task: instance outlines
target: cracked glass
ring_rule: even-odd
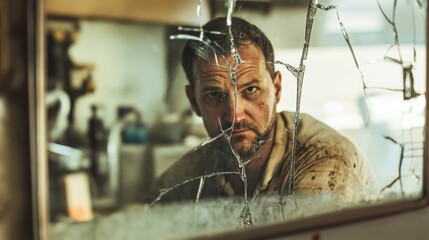
[[[114,16],[70,18],[48,14],[47,39],[47,105],[49,133],[49,166],[51,239],[111,239],[138,238],[163,239],[196,237],[295,220],[333,212],[419,198],[423,196],[423,174],[426,119],[426,0],[253,1],[198,1],[184,2],[183,7],[190,10],[181,15],[193,15],[192,20],[184,20],[185,16],[176,16],[162,2],[152,10],[166,14],[161,18],[131,19],[130,15]]]

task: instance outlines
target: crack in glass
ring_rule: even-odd
[[[401,194],[404,199],[406,197],[403,184],[404,175],[403,173],[403,162],[407,159],[423,159],[423,155],[424,147],[422,142],[409,142],[401,143],[390,137],[386,136],[385,135],[385,139],[390,141],[399,146],[400,150],[399,163],[397,171],[397,177],[394,179],[380,190],[379,197],[387,190],[391,188],[398,182],[399,182]],[[413,177],[417,184],[420,182],[420,178],[415,172],[415,160],[410,168],[408,177]],[[418,147],[415,147],[416,144],[422,145]]]
[[[289,74],[293,84],[291,97],[296,101],[291,108],[292,115],[285,130],[258,141],[255,145],[261,146],[282,136],[288,141],[287,159],[276,177],[281,178],[280,186],[267,190],[274,195],[266,194],[257,187],[253,189],[252,175],[248,168],[264,154],[240,157],[238,148],[234,149],[232,130],[240,127],[238,116],[246,100],[242,97],[239,66],[244,67],[247,60],[240,47],[241,34],[233,31],[233,17],[248,1],[223,0],[227,14],[223,32],[203,30],[202,9],[208,1],[194,0],[196,8],[195,27],[177,26],[178,34],[168,35],[170,40],[187,41],[197,56],[212,66],[216,66],[224,70],[228,92],[222,92],[219,99],[228,102],[228,123],[222,114],[209,121],[219,134],[207,140],[198,134],[202,143],[193,149],[198,154],[206,150],[207,144],[216,144],[216,140],[222,141],[222,149],[229,153],[225,161],[234,167],[226,169],[208,168],[193,175],[162,186],[153,198],[143,200],[142,210],[126,215],[119,213],[105,220],[97,216],[91,223],[93,231],[88,238],[112,238],[112,225],[117,225],[119,221],[132,222],[137,226],[115,228],[123,232],[141,234],[144,227],[145,238],[157,238],[159,229],[169,229],[164,234],[171,238],[180,238],[198,234],[210,234],[215,230],[229,230],[247,228],[256,225],[292,220],[340,210],[386,203],[391,200],[405,200],[421,196],[422,192],[411,192],[423,185],[422,164],[425,156],[426,92],[421,88],[422,80],[421,55],[417,31],[419,11],[427,7],[427,1],[419,0],[398,1],[394,0],[370,0],[377,15],[379,29],[371,29],[383,38],[386,32],[392,35],[386,40],[358,39],[368,33],[366,27],[358,24],[361,29],[347,20],[348,15],[357,14],[355,10],[346,12],[352,1],[308,0],[302,8],[294,12],[302,12],[303,19],[300,31],[304,34],[291,48],[299,47],[299,49],[286,49],[288,45],[282,42],[280,50],[291,50],[291,57],[296,57],[297,63],[280,58],[266,63],[270,67],[277,67]],[[382,184],[358,203],[345,203],[342,197],[315,194],[309,197],[300,195],[301,166],[300,157],[308,153],[305,149],[301,152],[299,134],[305,131],[303,117],[320,112],[329,116],[322,120],[331,119],[347,121],[337,107],[332,111],[307,112],[307,98],[302,91],[310,88],[317,67],[323,67],[323,73],[328,72],[333,74],[342,73],[343,66],[348,68],[344,77],[345,89],[323,82],[330,76],[321,75],[321,90],[333,95],[316,104],[322,108],[327,107],[326,99],[339,102],[346,108],[357,107],[352,113],[357,115],[359,123],[351,127],[351,131],[358,131],[368,156],[376,154],[382,155],[379,173],[387,172]],[[339,61],[317,65],[317,56],[331,46],[347,57],[349,63],[342,63],[340,57],[322,56]],[[176,193],[184,188],[190,195],[191,201],[189,206],[182,203],[160,204],[162,200],[171,200],[169,193]],[[228,198],[205,199],[205,194],[216,180],[216,187],[222,188],[222,194],[236,196]],[[409,6],[406,25],[408,36],[402,32],[404,12],[401,3]],[[289,33],[289,28],[282,26],[279,21],[272,21],[270,28]],[[377,119],[377,114],[387,118],[391,117],[383,108],[395,108],[394,120]],[[233,184],[227,185],[230,176],[240,184],[240,193],[234,193]],[[323,43],[325,36],[333,39],[337,36],[343,47],[334,43]],[[379,45],[376,52],[369,55],[372,59],[368,60],[364,54],[375,44]],[[377,97],[387,97],[399,101],[387,104],[383,98],[380,106]],[[210,40],[209,35],[218,35],[226,41],[220,43]],[[341,99],[350,89],[357,93],[353,98]],[[319,38],[320,30],[330,24],[328,33]],[[168,53],[177,53],[176,44],[168,45]],[[348,100],[352,100],[360,106],[349,105]],[[151,166],[147,168],[156,172],[158,168]],[[384,68],[395,71],[385,74]],[[168,62],[168,67],[178,67],[170,64],[175,60]],[[152,155],[150,161],[160,159]],[[357,84],[352,87],[347,86],[352,82]],[[189,144],[183,140],[181,147]],[[243,7],[244,16],[249,12]],[[313,180],[313,175],[304,180]],[[263,109],[258,104],[255,109]],[[167,92],[176,87],[170,86]],[[273,7],[279,1],[273,1]],[[273,19],[280,20],[278,15]],[[277,40],[282,39],[279,33]]]
[[[377,5],[385,20],[391,25],[394,36],[394,40],[385,53],[384,60],[400,65],[403,70],[403,88],[399,89],[377,86],[368,86],[345,26],[340,16],[339,10],[336,5],[324,5],[315,0],[310,0],[308,5],[305,28],[305,34],[301,57],[298,67],[278,60],[271,64],[279,64],[285,67],[295,77],[297,82],[293,137],[292,144],[292,160],[290,166],[289,179],[287,188],[283,185],[281,189],[287,189],[287,192],[279,192],[278,205],[284,220],[286,219],[284,209],[290,197],[298,210],[298,205],[295,199],[296,171],[295,167],[297,155],[296,149],[300,120],[302,118],[301,107],[302,90],[313,25],[317,10],[328,11],[335,11],[340,30],[349,50],[356,68],[360,75],[365,103],[365,126],[368,127],[370,122],[369,112],[367,105],[367,90],[375,90],[398,91],[403,92],[403,101],[414,99],[421,95],[414,88],[415,81],[413,71],[414,65],[405,63],[402,55],[396,21],[397,0],[393,1],[393,13],[391,19],[378,0]],[[234,89],[234,111],[232,124],[229,128],[223,129],[219,118],[218,122],[222,132],[199,146],[203,146],[221,137],[225,137],[238,164],[237,172],[216,172],[190,179],[169,188],[161,190],[159,196],[149,205],[151,206],[158,201],[168,192],[192,181],[200,181],[195,198],[195,209],[197,209],[201,194],[206,178],[222,175],[239,175],[244,183],[244,197],[243,208],[237,220],[237,227],[244,227],[253,225],[252,217],[248,199],[247,186],[247,180],[245,167],[251,160],[243,162],[231,144],[231,136],[234,128],[237,105],[237,88],[236,69],[244,62],[241,58],[235,44],[231,28],[233,12],[236,4],[236,0],[228,0],[228,11],[226,24],[228,28],[228,33],[203,30],[201,23],[199,28],[178,27],[178,31],[198,32],[199,36],[187,34],[181,34],[170,36],[171,40],[190,40],[197,55],[206,61],[210,61],[212,55],[215,60],[214,65],[227,69],[230,74],[230,82]],[[402,143],[389,136],[383,137],[400,147],[400,157],[398,169],[398,176],[392,181],[381,189],[379,195],[399,181],[402,197],[405,197],[403,186],[403,178],[402,169],[404,158],[421,158],[423,154],[423,142]],[[219,55],[221,51],[220,46],[204,37],[205,33],[216,34],[227,34],[231,43],[230,51],[234,64],[229,63],[223,53]],[[413,62],[416,62],[414,7],[410,6],[413,10]],[[415,171],[415,166],[410,168],[410,176],[419,181],[420,177]],[[397,50],[398,58],[388,56],[394,46]],[[202,1],[200,0],[197,7],[197,16],[200,16]],[[218,60],[220,56],[225,61],[227,66],[221,65]],[[415,0],[419,7],[423,7],[423,1]],[[204,43],[202,45],[195,42]],[[231,130],[231,134],[226,133]]]
[[[160,193],[147,207],[146,205],[147,208],[153,206],[153,205],[161,200],[163,196],[171,191],[176,189],[184,185],[194,181],[200,180],[200,186],[205,184],[203,182],[201,185],[201,179],[205,179],[217,176],[224,175],[239,175],[242,173],[238,172],[214,172],[208,174],[199,176],[189,179],[186,180],[171,187],[167,188],[160,189]],[[199,194],[201,189],[198,189],[197,197]],[[199,200],[199,198],[197,198],[196,201],[197,203]]]
[[[386,21],[391,25],[394,35],[394,42],[390,45],[385,54],[384,60],[392,62],[401,66],[403,74],[403,89],[394,89],[384,88],[385,90],[392,91],[402,91],[404,101],[409,101],[420,96],[421,94],[416,92],[413,71],[414,65],[405,63],[401,50],[399,38],[399,34],[396,21],[397,4],[397,0],[393,1],[393,10],[391,19],[381,5],[380,1],[377,1],[377,4]],[[418,155],[423,159],[423,147],[417,147],[414,145],[423,145],[423,142],[418,142],[412,141],[407,144],[400,143],[391,137],[386,136],[385,138],[400,146],[401,152],[400,150],[399,163],[397,177],[391,182],[385,186],[380,191],[380,195],[387,189],[391,188],[395,183],[399,181],[402,197],[405,198],[403,183],[402,165],[405,158],[411,159],[412,163],[410,171],[411,176],[419,183],[420,177],[415,172],[415,157],[416,159],[415,150],[419,151]],[[417,54],[415,44],[416,46],[415,34],[416,36],[415,19],[415,13],[413,4],[410,0],[409,4],[412,10],[413,50],[413,63],[416,63]],[[388,55],[393,47],[396,47],[398,56],[397,58]],[[404,155],[405,149],[412,151],[411,155]],[[422,7],[422,2],[417,1],[419,7]],[[413,139],[412,135],[412,128],[410,131],[410,139]],[[401,130],[404,136],[406,129]]]
[[[234,89],[234,104],[232,124],[228,129],[222,129],[222,125],[219,118],[218,118],[221,134],[207,141],[200,146],[203,146],[223,136],[227,140],[229,147],[235,158],[238,164],[238,170],[236,174],[238,173],[244,185],[244,205],[241,213],[237,220],[239,228],[240,227],[253,225],[248,199],[247,179],[245,167],[250,160],[244,163],[242,161],[238,154],[231,144],[231,137],[235,126],[237,103],[237,87],[236,70],[244,62],[239,55],[234,39],[231,27],[233,14],[236,2],[235,0],[229,0],[228,5],[228,14],[226,23],[228,30],[229,39],[231,44],[230,49],[230,53],[234,61],[234,66],[229,62],[224,54],[221,55],[222,59],[226,62],[227,66],[220,65],[218,59],[218,51],[223,52],[221,48],[215,42],[211,42],[208,38],[204,40],[204,31],[201,24],[199,29],[179,27],[179,30],[199,32],[199,37],[187,34],[181,34],[170,36],[170,40],[190,40],[193,48],[195,49],[198,56],[207,61],[210,62],[210,55],[213,54],[215,61],[215,65],[223,68],[227,68],[230,74],[230,82]],[[205,178],[217,175],[234,174],[230,172],[229,173],[211,174],[188,180],[167,189],[162,189],[160,194],[152,203],[152,205],[161,199],[163,195],[174,189],[186,183],[200,179],[200,182],[195,201],[196,210],[204,184]],[[202,1],[200,1],[197,7],[197,14],[199,17]],[[212,34],[226,34],[220,32],[208,31]],[[194,43],[193,40],[205,44],[202,46]],[[230,136],[226,132],[230,130]]]
[[[399,37],[399,33],[397,28],[396,19],[397,4],[397,0],[393,1],[393,11],[392,16],[393,17],[389,18],[380,3],[380,1],[377,1],[377,4],[386,21],[390,24],[394,33],[394,41],[389,47],[386,52],[384,59],[391,62],[401,65],[403,72],[403,89],[391,89],[385,88],[386,90],[393,91],[404,91],[404,100],[407,100],[416,97],[420,95],[414,89],[414,79],[412,71],[413,68],[413,64],[407,65],[405,64],[403,58],[400,45]],[[413,30],[413,59],[415,63],[417,54],[415,47],[415,24],[414,9],[411,5],[412,10]],[[398,55],[398,59],[393,57],[388,56],[389,52],[396,45]]]

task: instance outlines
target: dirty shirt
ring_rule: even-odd
[[[373,185],[373,179],[371,171],[367,162],[352,142],[327,125],[308,115],[303,115],[299,125],[297,139],[295,173],[295,194],[310,195],[326,193],[331,193],[339,196],[346,202],[360,201]],[[237,161],[231,153],[226,153],[216,146],[216,140],[211,143],[201,146],[185,155],[157,179],[151,192],[152,198],[156,198],[162,189],[169,189],[167,193],[161,197],[161,201],[175,201],[195,199],[202,182],[200,177],[205,176],[200,195],[201,198],[210,198],[234,196],[234,191],[229,183],[230,173],[239,171]],[[277,114],[272,148],[261,179],[253,192],[247,194],[254,199],[262,194],[283,194],[288,191],[291,169],[294,121],[294,112],[282,112]]]

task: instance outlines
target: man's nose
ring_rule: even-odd
[[[239,97],[234,98],[234,94],[231,94],[228,103],[228,107],[227,111],[225,115],[227,121],[231,123],[238,123],[244,119],[245,117],[245,107],[243,103]]]

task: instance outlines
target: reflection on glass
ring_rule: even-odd
[[[416,198],[422,194],[425,111],[425,37],[424,30],[426,2],[356,1],[309,1],[306,6],[274,3],[250,3],[231,0],[210,5],[215,16],[207,23],[202,22],[201,9],[208,6],[206,1],[195,1],[197,21],[192,26],[81,20],[49,20],[48,45],[49,76],[47,93],[51,145],[75,154],[49,154],[52,233],[54,239],[100,238],[119,239],[130,237],[159,238],[186,237],[295,219],[345,209]]]

